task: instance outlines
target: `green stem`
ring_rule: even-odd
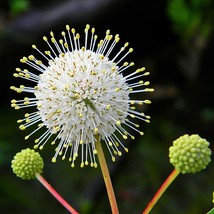
[[[96,144],[97,154],[99,161],[102,173],[106,187],[109,200],[111,206],[112,214],[119,214],[118,208],[115,196],[114,191],[111,180],[108,168],[105,157],[103,151],[102,146],[99,140],[99,138],[100,137],[96,136]]]
[[[78,214],[78,212],[66,202],[52,186],[39,174],[36,174],[36,177],[41,184],[57,199],[71,214]]]
[[[174,180],[179,174],[180,172],[177,170],[175,168],[165,181],[156,193],[145,209],[142,214],[148,214],[152,209],[157,202],[163,194],[165,191]]]

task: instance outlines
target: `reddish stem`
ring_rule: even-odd
[[[162,195],[165,191],[178,175],[180,172],[175,169],[172,172],[164,182],[160,188],[158,190],[152,199],[149,203],[146,208],[143,212],[142,214],[148,214],[152,209]]]
[[[47,190],[62,204],[70,213],[74,214],[78,214],[78,212],[67,203],[62,197],[43,177],[39,174],[37,174],[36,177]]]

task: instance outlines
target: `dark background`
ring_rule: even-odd
[[[10,107],[10,100],[18,95],[9,89],[11,85],[18,86],[20,79],[13,78],[13,73],[16,67],[20,67],[19,59],[34,53],[31,47],[34,43],[44,51],[42,36],[47,35],[52,30],[56,35],[65,29],[65,25],[68,24],[82,34],[87,23],[95,27],[99,38],[103,38],[106,30],[110,29],[112,34],[119,34],[121,39],[120,45],[127,41],[135,49],[128,59],[135,62],[135,68],[144,66],[151,74],[147,78],[156,92],[143,95],[151,100],[152,104],[145,107],[144,112],[152,117],[150,124],[142,123],[142,129],[146,135],[142,136],[136,135],[136,141],[127,142],[129,153],[117,158],[116,163],[112,163],[107,152],[106,153],[108,163],[111,173],[119,208],[121,214],[138,214],[142,212],[162,183],[173,170],[173,166],[169,163],[168,150],[174,140],[184,134],[198,134],[210,142],[210,147],[213,151],[214,127],[213,83],[214,79],[214,34],[213,29],[214,9],[212,0],[193,0],[189,1],[179,0],[141,1],[119,0],[78,0],[68,1],[12,0],[0,0],[0,94],[1,98],[0,107],[0,213],[18,214],[27,213],[33,214],[37,213],[44,214],[54,213],[59,214],[68,213],[42,186],[37,180],[25,181],[17,178],[11,169],[11,161],[14,155],[22,149],[28,147],[33,148],[33,143],[23,141],[27,132],[19,130],[15,121],[23,117],[25,110],[16,111]],[[68,161],[59,161],[55,164],[51,163],[51,158],[54,153],[54,149],[47,145],[41,153],[45,163],[43,175],[66,200],[82,214],[111,214],[108,198],[100,170],[88,167],[82,169],[78,166],[71,168]],[[179,175],[150,213],[159,214],[199,214],[208,212],[212,207],[212,193],[214,189],[214,167],[212,161],[206,169],[199,173],[186,175]]]

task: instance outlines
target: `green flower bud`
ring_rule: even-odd
[[[213,194],[213,198],[212,202],[214,203],[214,191]]]
[[[44,166],[43,160],[38,152],[35,152],[34,150],[27,148],[28,149],[24,149],[20,152],[15,155],[14,158],[11,163],[12,163],[11,167],[16,176],[26,180],[34,179],[36,176],[36,174],[41,174]]]
[[[200,171],[203,169],[205,169],[208,164],[211,160],[210,155],[211,157],[211,150],[209,147],[209,142],[205,139],[201,138],[199,135],[195,134],[191,135],[186,134],[173,141],[173,145],[169,148],[169,154],[170,162],[175,168],[177,170],[184,174],[187,173],[195,173]]]

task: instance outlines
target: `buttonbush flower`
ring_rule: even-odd
[[[14,173],[19,177],[25,180],[35,179],[37,174],[41,174],[44,166],[43,160],[38,152],[35,152],[34,150],[27,148],[28,149],[23,149],[22,151],[17,153],[14,157],[11,163],[11,167]]]
[[[20,124],[19,129],[24,130],[30,126],[37,124],[37,128],[27,135],[25,138],[27,140],[38,131],[44,130],[39,138],[35,139],[35,148],[43,149],[44,145],[49,141],[53,144],[57,144],[55,154],[52,159],[54,163],[60,154],[63,160],[68,155],[72,167],[79,153],[81,153],[81,166],[88,165],[95,167],[97,166],[96,159],[95,137],[98,136],[99,140],[103,141],[106,145],[113,161],[115,161],[115,155],[121,155],[123,151],[128,151],[121,141],[128,138],[135,139],[129,130],[137,131],[141,136],[144,133],[139,128],[139,124],[136,123],[136,119],[143,121],[149,122],[150,117],[137,110],[136,105],[151,104],[150,100],[143,99],[142,92],[152,92],[154,89],[148,88],[149,82],[141,79],[150,73],[145,71],[145,67],[139,68],[132,72],[128,71],[130,67],[134,66],[134,62],[127,62],[123,60],[133,51],[128,42],[117,50],[117,44],[120,39],[117,33],[114,37],[108,29],[104,38],[98,41],[98,37],[95,33],[95,29],[86,24],[85,31],[85,35],[83,41],[80,40],[80,34],[68,25],[66,25],[66,30],[61,33],[62,38],[58,42],[52,31],[49,39],[44,35],[43,39],[50,50],[44,51],[39,50],[36,45],[32,45],[38,57],[31,55],[27,57],[23,57],[20,61],[30,67],[30,70],[26,69],[16,68],[15,76],[29,81],[35,84],[28,86],[20,85],[19,87],[11,86],[11,89],[19,93],[26,92],[34,96],[26,97],[21,100],[12,100],[10,105],[16,109],[28,107],[37,107],[36,111],[25,114],[24,118],[17,121]],[[140,93],[139,99],[135,99],[133,95]],[[42,56],[44,61],[38,58]]]
[[[177,170],[184,174],[187,173],[195,173],[201,171],[201,170],[206,168],[206,167],[211,161],[211,150],[209,147],[209,142],[205,139],[201,138],[198,134],[194,134],[190,135],[186,134],[173,141],[173,145],[169,148],[169,154],[170,162],[175,168]]]

